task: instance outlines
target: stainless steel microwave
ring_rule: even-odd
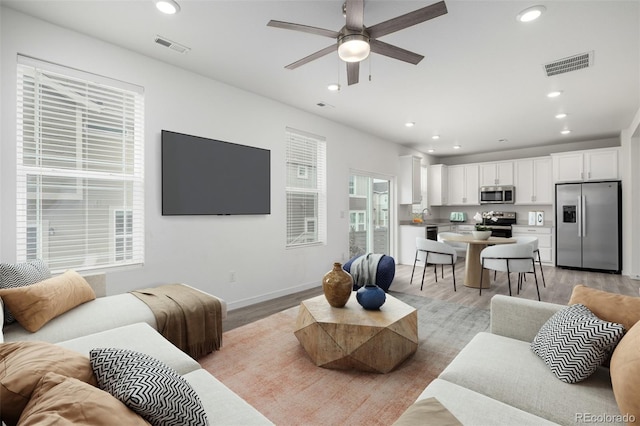
[[[489,187],[481,187],[479,194],[480,204],[513,204],[515,200],[515,190],[514,186],[493,186]]]

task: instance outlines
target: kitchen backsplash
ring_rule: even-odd
[[[551,225],[553,223],[554,215],[553,206],[529,205],[497,204],[493,205],[487,205],[467,207],[461,206],[447,206],[439,207],[439,217],[448,219],[450,212],[455,211],[466,212],[468,221],[473,221],[473,217],[476,212],[489,211],[512,211],[517,213],[517,225],[527,225],[529,213],[531,211],[544,211],[544,216],[545,224]]]
[[[554,218],[553,206],[549,205],[525,205],[503,204],[495,204],[493,205],[480,205],[467,207],[463,206],[442,206],[429,208],[430,215],[426,218],[437,219],[448,219],[451,212],[462,212],[466,213],[467,221],[471,221],[476,212],[489,211],[513,211],[517,213],[517,225],[528,225],[528,216],[530,211],[544,211],[544,217],[545,225],[552,225]],[[413,205],[399,205],[399,221],[408,221],[412,219],[414,214],[420,214],[424,208],[421,204]]]

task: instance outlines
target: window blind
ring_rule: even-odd
[[[19,56],[17,71],[17,260],[22,261],[38,258],[45,260],[53,272],[70,268],[82,270],[143,263],[144,259],[144,95],[141,87],[26,57]]]
[[[326,143],[324,138],[288,128],[286,132],[286,172],[287,232],[286,247],[295,247],[316,244],[326,243],[327,226],[326,222]]]

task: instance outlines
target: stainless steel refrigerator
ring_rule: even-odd
[[[620,181],[576,183],[556,184],[556,266],[620,273],[622,268],[621,185]]]

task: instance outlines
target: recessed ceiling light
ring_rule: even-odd
[[[457,149],[456,150],[461,148],[461,145],[455,145],[454,144],[453,149]]]
[[[330,91],[339,91],[340,89],[340,84],[336,83],[332,83],[328,85],[327,88]]]
[[[535,20],[539,18],[546,10],[545,6],[538,5],[523,10],[517,15],[516,19],[521,22],[530,22]]]
[[[572,130],[566,129],[564,130],[563,131],[562,129],[561,134],[566,135],[572,132],[570,131]]]
[[[560,96],[562,93],[562,91],[552,91],[547,94],[547,97],[552,98],[554,98]]]
[[[180,7],[178,3],[174,0],[154,0],[156,5],[157,9],[166,14],[175,14],[180,11]]]
[[[433,135],[432,138],[433,140],[437,140],[441,137],[438,135]]]
[[[568,115],[565,113],[560,113],[556,115],[555,114],[555,118],[560,119],[564,118]]]
[[[415,126],[415,122],[406,122],[405,125],[407,127],[413,127]]]
[[[435,152],[435,149],[428,149],[427,151],[428,153],[432,153]]]

